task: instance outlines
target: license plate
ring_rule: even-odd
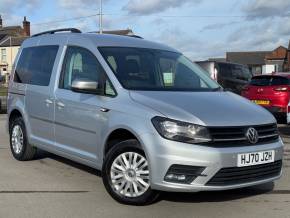
[[[260,105],[269,105],[270,103],[270,101],[268,100],[252,100],[252,102],[253,102]]]
[[[238,154],[238,161],[237,165],[238,167],[242,167],[256,165],[268,163],[274,162],[275,158],[274,156],[275,154],[274,150],[269,150],[271,151],[254,152],[250,153]]]

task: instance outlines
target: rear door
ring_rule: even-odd
[[[28,123],[30,131],[30,137],[31,143],[47,146],[48,145],[53,145],[54,141],[54,127],[53,123],[54,117],[54,109],[53,100],[51,94],[52,92],[50,82],[55,60],[58,52],[59,46],[55,45],[50,45],[48,46],[40,46],[24,48],[22,52],[15,73],[14,78],[14,82],[27,84],[25,100],[25,106],[29,121]]]

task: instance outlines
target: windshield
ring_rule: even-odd
[[[267,86],[284,85],[289,85],[289,81],[288,78],[277,76],[259,76],[257,77],[253,77],[250,83],[250,85],[259,86]]]
[[[210,79],[206,72],[179,53],[153,49],[135,48],[113,47],[100,47],[99,50],[106,61],[124,88],[134,90],[179,91],[210,91],[219,89],[220,87],[217,83]]]

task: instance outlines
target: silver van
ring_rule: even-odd
[[[85,34],[76,29],[61,29],[42,33],[25,40],[19,51],[9,85],[8,106],[8,126],[12,154],[17,160],[24,161],[34,159],[37,149],[42,149],[89,166],[101,171],[104,184],[110,195],[119,202],[127,204],[142,205],[153,202],[158,197],[158,191],[185,192],[210,191],[232,189],[272,182],[281,176],[283,145],[278,133],[276,121],[268,111],[233,93],[226,92],[199,67],[187,59],[178,51],[167,46],[142,39],[125,36]]]

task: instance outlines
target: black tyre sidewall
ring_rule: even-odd
[[[10,141],[10,147],[13,157],[18,160],[22,161],[23,159],[24,153],[25,155],[25,150],[26,150],[28,145],[27,142],[27,137],[25,125],[23,120],[20,116],[19,118],[14,119],[11,124],[9,129]],[[21,152],[19,154],[15,153],[15,152],[12,146],[12,132],[13,128],[17,125],[19,125],[21,127],[23,135],[23,146]]]
[[[112,187],[111,183],[111,179],[110,172],[111,166],[116,157],[125,152],[135,152],[143,156],[147,159],[145,154],[137,140],[127,140],[116,145],[110,150],[106,156],[103,166],[102,173],[102,177],[104,185],[106,189],[113,198],[117,201],[123,204],[134,205],[142,206],[143,205],[147,205],[154,202],[158,195],[158,191],[152,190],[150,186],[147,191],[143,194],[141,196],[132,198],[121,195],[115,192]]]

